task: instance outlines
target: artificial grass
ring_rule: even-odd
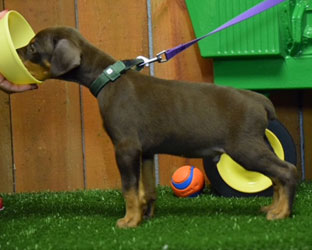
[[[238,249],[242,250],[251,249],[284,249],[312,249],[312,183],[301,183],[298,189],[293,218],[279,221],[267,221],[264,214],[259,212],[259,208],[270,203],[271,198],[225,198],[214,196],[208,188],[201,196],[194,198],[175,198],[169,188],[158,188],[158,197],[156,215],[153,219],[146,221],[136,229],[119,229],[115,227],[116,220],[124,215],[124,203],[120,191],[84,191],[57,193],[42,193],[3,195],[5,210],[0,213],[0,250],[15,249],[108,249],[112,250],[117,249],[177,249],[181,250],[194,249]]]

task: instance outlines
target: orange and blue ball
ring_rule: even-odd
[[[201,170],[197,168],[192,166],[187,165],[181,167],[176,170],[172,176],[171,183],[171,187],[175,195],[179,197],[195,197],[199,195],[202,191],[204,187],[205,181],[204,175]]]

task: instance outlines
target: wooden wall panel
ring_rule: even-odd
[[[13,175],[12,154],[11,133],[10,109],[10,100],[9,95],[1,91],[0,92],[0,149],[0,192],[13,192]],[[0,11],[3,10],[3,2],[4,1],[0,0]]]
[[[79,27],[81,32],[88,40],[107,53],[118,59],[123,59],[134,58],[140,55],[148,55],[146,0],[127,1],[123,0],[118,1],[100,0],[89,1],[83,0],[78,0],[79,20]],[[120,179],[114,156],[114,150],[110,140],[103,128],[96,99],[90,94],[88,89],[83,89],[83,96],[85,137],[85,141],[87,184],[88,188],[120,188]]]
[[[0,149],[0,192],[13,192],[13,173],[12,154],[11,133],[10,109],[10,104],[9,95],[4,93],[5,92],[0,91]]]
[[[304,125],[305,145],[305,163],[306,179],[311,180],[312,180],[312,90],[306,90],[303,94],[303,105]]]
[[[152,14],[154,45],[154,52],[157,53],[165,49],[168,49],[195,38],[192,26],[184,0],[152,0]],[[197,45],[191,47],[168,62],[164,64],[155,64],[155,73],[157,77],[169,79],[184,80],[196,82],[212,82],[213,78],[212,61],[204,59],[200,56]],[[165,185],[169,185],[171,177],[174,171],[179,167],[186,164],[191,164],[203,169],[201,159],[187,159],[179,157],[167,156],[162,155],[159,157],[160,173],[160,184]]]
[[[300,145],[300,133],[299,116],[298,91],[294,90],[282,90],[278,91],[273,91],[270,96],[270,98],[275,106],[278,118],[287,129],[291,135],[296,145],[297,153],[297,166],[300,179],[302,171],[301,164],[301,159],[300,154],[301,156]]]
[[[48,190],[70,190],[83,188],[82,144],[81,141],[81,124],[79,90],[79,86],[72,83],[66,83],[59,81],[47,81],[41,86],[39,90],[32,91],[17,95],[12,95],[11,99],[12,111],[12,126],[13,134],[14,158],[16,169],[16,188],[18,192]],[[31,25],[36,32],[48,26],[63,25],[75,26],[75,17],[74,0],[58,0],[54,1],[44,0],[39,1],[35,0],[6,0],[5,7],[9,9],[14,9],[21,13]]]

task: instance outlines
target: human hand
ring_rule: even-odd
[[[14,93],[25,92],[25,91],[37,89],[39,87],[35,84],[21,85],[16,85],[12,83],[5,79],[3,75],[1,73],[0,75],[0,89],[6,92],[7,93]]]

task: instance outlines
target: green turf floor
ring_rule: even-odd
[[[0,250],[19,249],[107,249],[111,250],[118,249],[156,249],[165,250],[176,249],[180,250],[197,249],[238,249],[242,250],[253,249],[275,249],[312,249],[312,183],[304,183],[299,186],[295,205],[293,218],[280,221],[267,221],[264,214],[259,212],[259,208],[270,203],[271,198],[220,198],[210,193],[209,189],[205,190],[204,194],[196,198],[179,199],[173,196],[169,188],[159,188],[156,214],[155,218],[144,222],[139,228],[123,230],[115,227],[116,220],[124,215],[124,205],[122,196],[119,191],[83,191],[60,193],[46,193],[3,195],[5,209],[0,214]]]

